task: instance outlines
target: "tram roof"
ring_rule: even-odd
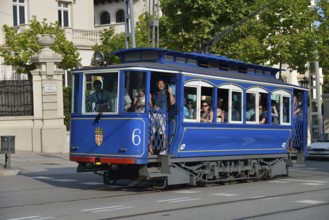
[[[242,73],[256,73],[260,75],[272,76],[274,79],[276,74],[280,69],[267,66],[253,64],[244,62],[240,60],[236,60],[228,58],[225,56],[220,56],[213,54],[204,54],[192,52],[182,52],[176,51],[160,48],[132,48],[130,49],[126,49],[113,52],[113,54],[120,57],[121,64],[125,63],[136,62],[152,62],[168,64],[184,65],[197,67],[202,68],[211,68],[223,71],[234,71]]]
[[[287,85],[297,87],[279,80],[270,76],[261,76],[257,74],[251,73],[247,73],[243,74],[238,72],[226,71],[219,71],[215,69],[211,68],[196,68],[192,66],[185,65],[179,66],[176,64],[172,64],[149,62],[131,62],[129,63],[117,64],[104,67],[91,68],[84,69],[91,73],[101,73],[104,71],[111,69],[142,69],[140,70],[146,69],[162,71],[168,71],[186,73],[198,74],[201,76],[213,76],[225,78],[229,79],[242,80],[261,83],[267,83],[279,85]],[[78,72],[80,70],[75,70]]]

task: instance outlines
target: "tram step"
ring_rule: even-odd
[[[164,173],[162,173],[159,167],[147,167],[146,166],[142,167],[139,171],[139,175],[144,177],[145,178],[149,179],[156,178],[164,177],[168,177],[168,174]]]
[[[149,175],[150,178],[156,178],[167,177],[170,175],[163,173],[150,173],[150,177]]]

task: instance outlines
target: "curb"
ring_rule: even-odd
[[[20,170],[16,168],[11,167],[7,168],[5,168],[3,164],[0,164],[0,176],[15,176],[21,174],[21,170]]]

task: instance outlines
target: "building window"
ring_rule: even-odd
[[[21,24],[25,24],[25,16],[26,14],[25,10],[26,10],[25,0],[13,0],[13,20],[14,26],[17,26]]]
[[[61,27],[69,27],[69,3],[59,2],[58,3],[58,20]]]
[[[102,14],[101,12],[100,21],[101,19],[101,24],[110,24],[111,20],[110,18],[110,14],[107,12],[103,12]]]
[[[117,10],[116,17],[116,23],[124,22],[124,11],[123,10],[119,10],[118,12]]]

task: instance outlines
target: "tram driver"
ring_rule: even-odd
[[[95,112],[109,112],[110,110],[110,96],[111,96],[109,91],[105,90],[102,89],[102,82],[99,80],[95,80],[93,84],[95,91],[89,95],[88,99],[87,97],[87,102],[95,104],[94,105],[92,111]]]

